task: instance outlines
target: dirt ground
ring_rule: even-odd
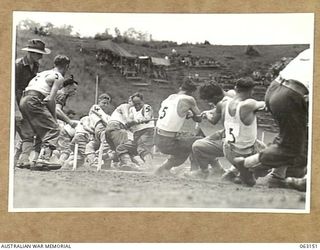
[[[151,172],[137,173],[139,172],[112,171],[103,169],[99,172],[92,169],[79,168],[75,171],[61,170],[44,172],[16,169],[14,173],[14,208],[139,208],[256,208],[279,209],[305,209],[305,194],[294,190],[282,189],[269,189],[263,179],[259,179],[256,186],[250,188],[220,180],[220,173],[213,171],[211,176],[205,180],[185,178],[184,172],[188,170],[189,162],[185,164],[174,171],[176,175],[163,177],[156,176]],[[163,161],[165,156],[155,156],[155,166]],[[223,166],[227,167],[226,162],[222,159]]]
[[[226,208],[230,209],[237,208],[280,209],[305,209],[305,193],[293,190],[277,188],[271,189],[267,187],[265,178],[258,179],[255,187],[247,187],[228,182],[223,182],[220,178],[222,173],[213,169],[209,178],[205,180],[187,178],[184,173],[189,172],[190,164],[188,159],[182,166],[173,169],[174,176],[159,177],[153,174],[155,168],[165,160],[165,155],[156,154],[153,161],[154,168],[144,172],[114,171],[103,169],[99,172],[94,169],[80,167],[76,171],[68,170],[59,170],[47,172],[32,171],[25,169],[14,169],[13,202],[13,208],[41,208],[45,209],[54,208],[88,208],[92,209],[117,208],[131,209],[150,208],[154,209],[163,208],[169,209],[173,208],[177,209],[200,208],[208,209],[213,208]],[[276,134],[264,131],[264,136],[259,128],[257,137],[267,144],[273,141]],[[200,126],[206,135],[222,128],[222,125],[213,127],[206,124]],[[231,165],[223,158],[219,158],[223,168],[227,169]],[[194,123],[185,124],[186,130],[193,130]]]

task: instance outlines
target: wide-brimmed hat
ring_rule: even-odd
[[[22,49],[22,50],[36,53],[43,54],[50,54],[51,52],[51,50],[47,48],[45,48],[45,44],[42,40],[38,39],[32,39],[28,41],[28,43],[27,47]]]

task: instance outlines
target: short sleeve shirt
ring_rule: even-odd
[[[283,79],[288,80],[295,80],[300,82],[301,83],[308,89],[312,83],[313,77],[313,57],[311,49],[307,49],[302,52],[287,65],[280,73],[280,75]]]
[[[60,104],[62,106],[62,110],[66,105],[67,100],[69,96],[70,95],[60,92],[59,90],[56,97],[56,104]]]

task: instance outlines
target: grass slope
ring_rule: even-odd
[[[127,100],[128,96],[137,91],[141,91],[145,96],[146,102],[153,106],[156,111],[159,109],[161,101],[170,94],[176,91],[178,85],[177,81],[190,73],[190,69],[182,68],[177,71],[170,72],[171,83],[167,85],[159,85],[154,83],[147,87],[141,87],[133,86],[130,81],[122,77],[119,72],[113,69],[110,65],[100,66],[96,59],[94,50],[97,40],[87,38],[85,39],[72,37],[52,36],[39,37],[30,31],[19,31],[17,34],[16,58],[23,56],[24,52],[20,50],[26,45],[28,40],[34,38],[41,38],[52,51],[51,55],[45,55],[41,62],[40,71],[53,67],[53,58],[58,54],[64,54],[70,57],[71,61],[70,69],[68,75],[73,74],[80,84],[77,96],[68,102],[68,107],[76,110],[79,115],[88,112],[90,106],[94,103],[95,89],[95,78],[98,73],[100,80],[99,93],[107,91],[114,97],[114,104],[115,106]],[[133,44],[122,43],[119,45],[136,55],[149,55],[163,57],[170,54],[173,47],[180,55],[186,55],[191,51],[192,56],[207,57],[211,57],[220,63],[227,66],[219,69],[205,70],[215,75],[232,75],[236,77],[250,74],[257,69],[264,74],[271,65],[283,57],[293,57],[309,45],[288,45],[256,46],[261,55],[258,57],[250,57],[245,54],[246,46],[199,45],[191,45],[177,46],[157,49]],[[93,49],[85,52],[79,51],[81,47],[91,48]],[[200,101],[200,108],[206,108],[204,103]]]

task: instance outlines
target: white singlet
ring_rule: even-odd
[[[123,124],[124,126],[128,121],[129,111],[130,105],[128,103],[124,103],[124,104],[119,105],[112,113],[109,121],[117,121]]]
[[[253,146],[257,138],[257,118],[255,117],[253,122],[249,125],[245,125],[241,120],[240,115],[240,109],[242,105],[243,102],[239,102],[236,108],[236,111],[235,116],[231,116],[229,112],[229,106],[230,102],[229,100],[226,104],[225,111],[225,118],[224,123],[225,133],[226,135],[225,142],[231,143],[236,147],[240,149],[244,149]]]
[[[137,122],[147,120],[154,118],[153,115],[152,107],[150,105],[146,104],[144,104],[143,108],[142,108],[138,111],[134,108],[136,107],[131,107],[129,110],[129,114],[133,119],[133,120]],[[154,126],[154,121],[148,121],[150,122],[138,124],[133,126],[132,125],[130,129],[134,134],[134,132],[142,130],[148,128],[153,128]]]
[[[100,121],[104,122],[105,123],[110,120],[110,116],[106,114],[100,106],[95,104],[90,108],[89,115],[91,122],[92,126],[95,128],[97,123]]]
[[[166,99],[161,103],[157,124],[157,128],[170,132],[179,132],[181,129],[185,121],[187,112],[182,116],[179,115],[178,111],[178,107],[179,103],[188,96],[184,94],[172,94]],[[189,109],[187,108],[186,108],[186,112]]]
[[[53,69],[52,70],[48,70],[38,73],[29,83],[25,90],[27,91],[32,90],[33,90],[37,91],[41,93],[45,96],[47,96],[50,94],[52,86],[49,85],[47,81],[47,79],[49,76],[54,77],[55,80],[58,80],[63,79],[63,76],[57,71]]]

